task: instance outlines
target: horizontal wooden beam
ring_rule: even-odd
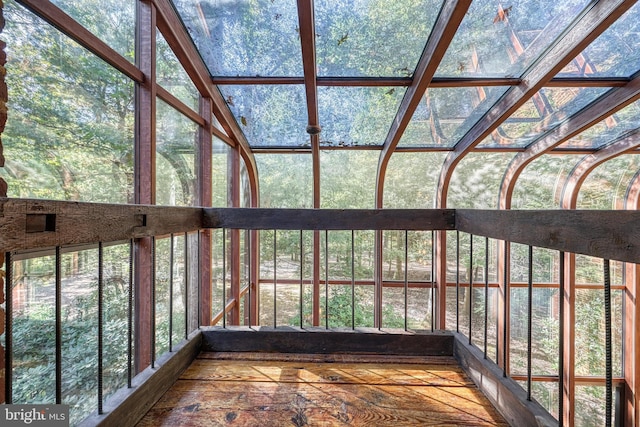
[[[539,247],[634,263],[640,263],[640,212],[636,211],[557,210],[480,210],[456,209],[456,229],[463,232]]]
[[[0,199],[0,251],[6,252],[37,249],[60,246],[120,241],[135,238],[163,235],[202,229],[202,209],[185,207],[167,207],[144,205],[121,205],[39,200],[11,199]]]
[[[205,226],[210,228],[255,229],[306,230],[406,230],[452,230],[455,223],[454,210],[421,210],[405,209],[364,210],[358,209],[349,210],[331,209],[262,209],[240,208],[205,208]]]

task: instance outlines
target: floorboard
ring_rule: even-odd
[[[327,355],[280,355],[263,361],[257,354],[236,355],[209,353],[202,353],[175,384],[137,425],[141,426],[307,426],[507,426],[505,421],[451,358],[426,359],[405,357],[400,360],[353,356],[335,356],[334,361]]]

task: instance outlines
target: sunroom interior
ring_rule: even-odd
[[[3,0],[0,54],[0,333],[0,401],[9,404],[68,405],[70,425],[155,425],[143,417],[201,354],[232,353],[250,358],[301,357],[330,363],[347,354],[381,367],[393,360],[455,361],[502,418],[493,425],[638,426],[640,418],[640,308],[636,300],[640,282],[640,73],[640,5],[623,0]],[[343,416],[284,414],[293,425],[362,425],[345,403]],[[235,412],[220,424],[254,425]],[[425,412],[405,425],[436,420]],[[391,419],[375,425],[404,425]]]

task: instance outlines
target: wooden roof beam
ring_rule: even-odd
[[[547,133],[537,140],[530,144],[524,152],[518,154],[511,162],[505,174],[500,188],[499,205],[500,209],[510,209],[512,195],[518,177],[526,167],[537,158],[546,153],[595,124],[625,107],[640,98],[640,75],[628,83],[625,87],[612,90],[588,107],[571,117],[564,123]]]
[[[445,2],[436,21],[415,71],[412,84],[407,90],[386,138],[379,160],[376,177],[376,208],[383,208],[383,189],[387,166],[391,157],[410,121],[426,90],[429,86],[448,47],[471,4],[471,0],[450,0]]]
[[[454,170],[460,160],[525,103],[541,88],[554,77],[571,61],[614,22],[636,3],[636,0],[598,1],[560,38],[547,51],[521,78],[523,82],[509,89],[506,93],[487,114],[480,119],[458,143],[444,161],[439,180],[436,199],[436,207],[443,208],[446,204],[449,183]]]
[[[298,0],[297,3],[299,23],[299,31],[301,43],[304,78],[307,105],[308,119],[307,132],[311,135],[317,135],[320,131],[319,117],[318,110],[316,57],[314,11],[313,0]]]

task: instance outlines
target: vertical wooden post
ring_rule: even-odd
[[[498,352],[497,364],[502,368],[504,373],[508,375],[509,369],[509,342],[510,312],[510,297],[509,293],[510,271],[510,243],[505,241],[498,241],[498,264],[497,269],[499,288],[499,300],[497,320],[498,328]]]
[[[568,426],[573,426],[575,419],[575,372],[574,368],[575,346],[575,268],[576,258],[574,253],[565,253],[565,273],[564,288],[559,290],[564,294],[564,329],[559,332],[563,334],[564,349],[563,366],[563,376],[560,380],[563,384],[563,396],[559,396],[563,401],[564,414],[559,414],[563,419],[563,425]]]
[[[437,267],[436,270],[436,295],[434,303],[437,307],[436,320],[436,329],[446,329],[447,291],[447,232],[444,230],[440,230],[436,232],[437,239],[436,252],[436,258],[435,262]]]
[[[374,271],[374,327],[379,328],[383,327],[383,312],[382,308],[383,300],[383,231],[379,230],[375,230],[375,243],[374,258],[375,256]]]
[[[155,204],[155,156],[156,122],[156,11],[153,2],[146,0],[137,2],[136,59],[137,65],[145,77],[144,82],[136,84],[136,128],[134,182],[135,204]],[[135,240],[135,328],[135,372],[139,373],[151,364],[151,337],[154,332],[152,328],[152,273],[152,246],[150,237]]]
[[[199,128],[199,147],[197,151],[198,156],[197,163],[198,171],[196,175],[198,180],[198,195],[197,206],[210,207],[212,203],[212,99],[201,96],[199,105],[200,115],[205,119],[205,125]],[[211,230],[204,230],[200,232],[199,247],[199,259],[200,265],[198,266],[199,282],[199,325],[210,325],[212,315],[211,262],[212,251],[211,234]]]
[[[313,231],[313,293],[312,324],[317,327],[320,323],[320,250],[321,244],[319,231]],[[313,185],[313,207],[317,209],[321,208],[320,185],[320,164],[319,139],[319,135],[311,135],[312,157]]]
[[[241,260],[240,251],[241,247],[240,240],[240,230],[233,228],[230,232],[230,257],[231,293],[230,297],[236,302],[229,314],[229,323],[232,325],[239,325],[240,319],[240,276]],[[230,168],[230,203],[232,207],[240,207],[240,155],[238,147],[234,147],[231,151],[229,156]]]
[[[7,118],[7,108],[8,92],[5,79],[6,71],[5,67],[6,61],[5,42],[0,39],[0,167],[4,167],[5,159],[3,153],[3,148],[1,134],[3,133]],[[3,271],[5,260],[4,252],[0,252],[0,304],[3,304],[5,300],[5,288],[4,275],[6,271],[6,267]],[[0,403],[6,402],[5,389],[5,375],[7,374],[4,369],[0,369]],[[5,334],[5,313],[4,309],[0,307],[0,335]],[[0,197],[7,197],[7,183],[0,177]],[[5,367],[5,348],[0,344],[0,367]],[[3,5],[0,0],[0,34],[4,28]]]

